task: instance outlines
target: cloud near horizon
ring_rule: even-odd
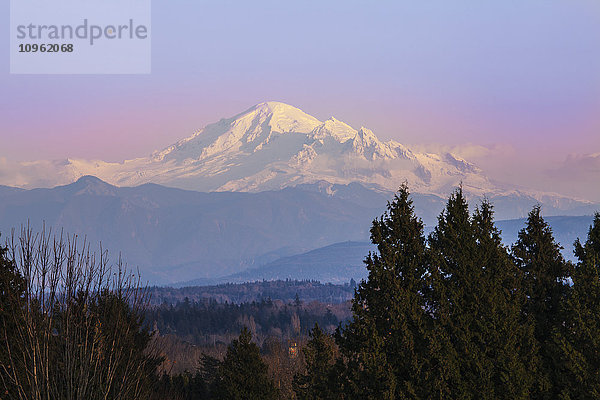
[[[579,196],[592,201],[600,202],[600,152],[589,154],[571,154],[560,164],[556,167],[545,170],[544,175],[549,184],[555,184],[561,191],[571,193],[575,196]]]
[[[67,160],[42,160],[30,162],[16,162],[8,160],[6,157],[0,157],[0,185],[29,189],[38,188],[47,188],[56,186],[57,182],[62,185],[72,183],[75,179],[74,175],[69,174],[69,170],[64,170],[56,177],[57,166],[62,165],[66,165]]]
[[[409,146],[411,150],[419,152],[442,154],[445,153],[450,153],[454,155],[476,164],[478,160],[485,159],[502,157],[503,158],[507,158],[515,156],[516,150],[514,147],[508,144],[497,143],[488,146],[470,143],[455,145],[447,145],[430,143],[428,144],[417,144]]]
[[[497,181],[526,188],[558,193],[571,197],[583,199],[594,202],[600,202],[600,152],[584,154],[573,153],[562,159],[549,158],[545,161],[532,162],[535,156],[526,151],[514,147],[508,144],[499,143],[485,146],[471,143],[458,145],[429,144],[423,145],[414,145],[410,147],[413,151],[439,153],[451,153],[476,165],[480,168],[491,178]]]

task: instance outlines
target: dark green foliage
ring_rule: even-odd
[[[432,357],[437,367],[432,371],[438,391],[437,398],[492,399],[511,399],[528,398],[533,378],[531,372],[534,356],[532,326],[522,319],[520,312],[525,300],[520,288],[520,273],[512,262],[506,249],[502,246],[499,231],[494,227],[492,206],[485,200],[471,218],[461,188],[450,197],[447,206],[430,238],[432,265],[432,307],[435,320]]]
[[[298,374],[294,377],[293,386],[296,395],[299,400],[335,400],[340,398],[338,378],[337,371],[335,367],[337,356],[337,349],[335,344],[333,338],[326,334],[316,324],[310,333],[310,339],[303,350],[304,357],[306,364],[306,372],[302,374]]]
[[[527,297],[527,301],[523,309],[524,318],[533,321],[535,327],[534,334],[539,347],[539,359],[532,397],[538,399],[553,399],[557,397],[561,390],[563,375],[561,368],[557,363],[558,351],[556,344],[556,337],[561,334],[564,325],[565,317],[563,306],[570,290],[567,280],[570,276],[570,266],[563,258],[560,252],[560,245],[555,242],[551,229],[541,215],[540,206],[536,206],[529,214],[526,227],[519,232],[518,240],[512,249],[512,254],[517,265],[523,273],[523,286]]]
[[[167,374],[163,374],[154,386],[154,392],[148,399],[155,400],[211,400],[210,388],[204,379],[201,372],[198,371],[194,374],[187,372],[182,374],[171,376]]]
[[[426,358],[428,342],[425,332],[431,323],[424,294],[427,290],[425,241],[422,222],[416,218],[407,187],[403,185],[383,216],[374,222],[371,231],[371,239],[378,249],[378,254],[370,254],[365,261],[369,274],[368,280],[359,284],[352,307],[354,319],[337,338],[342,351],[348,362],[348,392],[352,397],[373,398],[407,398],[419,396],[427,391],[423,372],[427,365]]]
[[[526,304],[527,298],[522,285],[522,273],[511,259],[509,252],[502,244],[499,230],[494,226],[492,205],[485,200],[475,212],[472,221],[477,248],[475,265],[483,270],[481,283],[478,287],[482,301],[480,305],[484,317],[481,326],[481,345],[485,359],[492,361],[493,366],[491,370],[490,383],[494,391],[494,397],[498,399],[520,399],[529,398],[535,378],[535,370],[537,363],[537,350],[534,334],[534,325],[532,320],[523,317],[522,310]]]
[[[529,214],[526,227],[519,232],[518,240],[512,250],[513,255],[524,276],[524,288],[529,300],[525,311],[535,318],[536,328],[536,337],[541,341],[546,341],[552,333],[552,329],[562,317],[559,312],[560,304],[564,299],[569,289],[566,281],[570,274],[569,267],[560,253],[560,245],[555,242],[551,229],[541,216],[540,206],[536,206]]]
[[[472,341],[478,318],[479,305],[478,290],[474,287],[481,278],[482,271],[473,266],[473,256],[477,250],[467,204],[463,196],[462,190],[458,190],[449,199],[446,208],[438,220],[438,224],[429,238],[431,249],[431,263],[430,272],[432,276],[430,299],[430,308],[435,319],[435,324],[432,330],[431,356],[433,367],[431,371],[435,398],[471,398],[476,389],[473,385],[472,376],[474,367],[480,368],[484,374],[489,373],[489,363],[477,364],[481,355],[476,342]]]
[[[199,366],[196,377],[196,386],[199,386],[203,394],[202,398],[210,398],[210,394],[214,392],[216,383],[219,378],[219,370],[221,363],[219,360],[204,353],[199,360]]]
[[[595,399],[600,398],[600,214],[596,214],[593,223],[589,231],[587,241],[582,245],[578,239],[575,243],[575,253],[579,261],[574,269],[572,278],[573,282],[572,292],[565,306],[566,324],[566,331],[562,331],[557,341],[560,348],[560,357],[558,363],[563,373],[561,399]]]
[[[278,395],[277,390],[268,375],[268,368],[261,358],[259,349],[257,345],[251,341],[252,336],[248,328],[243,328],[238,339],[233,340],[222,363],[219,368],[218,379],[215,384],[215,391],[214,398],[225,400],[262,400],[277,399]]]
[[[6,248],[0,246],[0,387],[7,397],[17,396],[11,381],[11,376],[14,372],[11,365],[11,358],[6,345],[6,341],[12,340],[18,335],[18,331],[17,327],[23,323],[19,318],[19,313],[14,311],[24,306],[24,289],[25,281],[18,272],[15,265],[8,257]],[[14,364],[20,365],[20,360],[12,359]]]
[[[534,381],[537,362],[533,321],[522,314],[527,299],[522,284],[522,274],[501,242],[500,233],[493,223],[493,207],[485,200],[471,216],[461,188],[449,198],[446,208],[427,242],[423,235],[423,225],[415,216],[407,187],[403,186],[382,218],[374,221],[371,233],[372,242],[377,245],[378,253],[369,255],[365,261],[370,278],[359,286],[353,304],[353,321],[336,336],[346,364],[345,382],[341,385],[348,398],[397,399],[527,399]]]

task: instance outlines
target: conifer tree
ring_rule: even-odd
[[[518,239],[512,249],[512,253],[516,263],[523,274],[523,286],[527,297],[527,301],[523,308],[524,318],[534,320],[534,334],[539,346],[539,361],[532,398],[539,399],[556,399],[560,391],[560,383],[562,379],[560,368],[556,363],[558,349],[556,345],[556,337],[564,325],[565,316],[563,312],[563,307],[570,289],[567,280],[570,275],[570,267],[561,254],[561,247],[556,243],[550,227],[541,215],[541,208],[538,204],[529,214],[526,227],[519,232]]]
[[[216,358],[206,354],[202,354],[199,361],[199,367],[195,377],[197,385],[202,394],[197,396],[198,399],[207,399],[211,398],[211,394],[215,391],[215,386],[218,380],[220,364],[221,362]]]
[[[561,357],[559,365],[562,375],[566,377],[560,396],[564,399],[595,399],[600,398],[600,214],[597,213],[589,230],[587,240],[583,245],[578,239],[575,243],[575,252],[578,262],[573,272],[573,289],[565,307],[567,333],[560,336],[558,342],[560,346]]]
[[[8,257],[7,253],[8,249],[4,247],[0,246],[0,389],[0,393],[4,393],[8,397],[17,396],[11,377],[15,372],[12,365],[20,365],[19,360],[14,360],[14,354],[9,353],[7,342],[12,340],[16,336],[17,328],[17,324],[22,324],[18,319],[19,314],[14,310],[23,306],[24,287],[25,281],[19,273],[15,265]],[[22,371],[15,371],[19,373]]]
[[[277,399],[278,392],[268,374],[268,368],[261,358],[259,349],[257,345],[251,341],[252,336],[249,330],[245,326],[242,330],[238,339],[234,339],[228,349],[225,357],[219,368],[219,375],[216,383],[215,394],[215,399],[230,400],[264,400]]]
[[[523,318],[521,311],[526,303],[526,297],[522,285],[522,274],[510,257],[508,250],[503,246],[499,230],[495,227],[493,217],[493,206],[485,199],[473,214],[472,223],[477,244],[476,265],[483,270],[483,278],[480,285],[482,313],[484,318],[481,328],[483,351],[484,356],[493,360],[492,386],[495,398],[516,399],[528,398],[535,378],[534,374],[537,362],[537,349],[534,334],[533,320]]]
[[[424,382],[428,346],[425,333],[430,322],[424,296],[426,285],[426,249],[422,223],[414,214],[414,209],[407,186],[403,185],[388,206],[385,215],[374,221],[371,230],[371,240],[377,247],[377,253],[370,253],[365,262],[369,274],[367,281],[360,284],[356,292],[352,307],[353,321],[336,337],[348,362],[348,380],[347,391],[350,397],[379,399],[406,398],[422,398],[428,389]]]
[[[429,240],[432,254],[432,302],[435,318],[435,339],[431,342],[435,349],[432,353],[432,361],[436,368],[432,372],[435,377],[433,384],[437,398],[494,399],[527,399],[532,379],[528,367],[532,364],[533,354],[531,349],[523,346],[532,342],[531,329],[522,324],[520,309],[524,297],[519,292],[519,272],[512,262],[506,249],[502,246],[499,232],[494,225],[492,206],[485,200],[470,218],[467,202],[460,187],[450,198]]]
[[[326,334],[316,324],[310,333],[310,339],[303,350],[304,357],[306,364],[306,372],[302,374],[298,374],[294,377],[293,386],[296,396],[300,400],[336,400],[340,398],[339,384],[336,384],[337,374],[335,367],[337,359],[337,350],[333,338]]]
[[[490,390],[488,383],[476,382],[475,376],[489,376],[490,364],[481,355],[474,337],[477,333],[475,328],[480,318],[479,312],[480,292],[477,287],[482,281],[482,271],[475,265],[473,257],[477,250],[469,214],[468,205],[460,188],[450,196],[445,209],[439,217],[437,225],[430,236],[432,287],[431,300],[435,317],[435,341],[432,341],[433,383],[437,398],[473,398],[477,390],[487,394]]]

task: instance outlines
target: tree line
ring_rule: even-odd
[[[346,326],[339,329],[333,337],[341,355],[334,357],[326,339],[319,334],[313,335],[313,348],[318,349],[313,368],[308,363],[298,398],[310,399],[600,399],[600,214],[596,214],[585,242],[575,241],[576,264],[566,262],[538,205],[529,214],[526,225],[519,233],[517,242],[509,248],[502,245],[499,231],[494,224],[492,204],[484,200],[471,215],[461,187],[452,194],[432,233],[425,239],[422,222],[415,216],[408,189],[403,185],[384,215],[373,222],[370,236],[378,251],[367,257],[368,280],[360,284],[353,302],[353,320]]]
[[[352,318],[330,334],[316,324],[296,354],[284,342],[257,345],[250,322],[228,346],[222,358],[206,354],[198,358],[197,369],[180,374],[158,374],[161,355],[152,349],[152,333],[142,323],[144,311],[143,291],[114,273],[112,280],[94,272],[99,264],[66,246],[64,262],[50,241],[26,239],[21,243],[34,242],[37,246],[12,245],[0,251],[2,268],[0,375],[8,398],[68,398],[257,399],[600,399],[600,214],[596,214],[585,242],[575,241],[576,264],[565,261],[539,206],[533,207],[516,243],[509,247],[502,245],[500,232],[494,224],[493,206],[485,199],[471,214],[461,187],[450,196],[433,232],[426,237],[422,221],[416,216],[408,188],[404,184],[371,228],[371,239],[378,249],[364,259],[369,278],[358,285],[351,307]],[[194,305],[180,305],[178,319],[186,319]],[[291,372],[285,383],[273,371],[286,368]],[[54,290],[40,290],[49,280]],[[209,324],[210,319],[198,319],[198,324]],[[68,271],[48,275],[47,270]],[[89,371],[104,371],[95,377]]]
[[[149,288],[151,295],[151,306],[158,306],[183,302],[187,297],[191,302],[213,299],[220,303],[246,303],[259,302],[267,298],[281,300],[287,303],[293,302],[297,296],[306,303],[315,301],[330,304],[348,302],[353,298],[356,282],[352,279],[344,285],[320,282],[311,280],[296,280],[287,279],[281,280],[221,284],[213,286],[190,286],[178,288],[166,287],[153,287]]]

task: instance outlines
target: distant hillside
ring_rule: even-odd
[[[81,241],[86,236],[93,249],[98,250],[100,241],[114,261],[121,251],[130,268],[139,268],[144,278],[152,284],[165,284],[200,278],[215,278],[240,272],[250,267],[256,267],[280,258],[348,240],[367,241],[372,219],[381,214],[386,206],[383,196],[378,204],[364,205],[313,190],[293,188],[270,192],[250,193],[217,192],[203,193],[170,188],[149,184],[131,188],[121,188],[110,185],[94,177],[85,177],[72,184],[51,189],[7,190],[0,192],[0,230],[3,240],[9,235],[12,228],[18,228],[29,221],[34,229],[39,229],[44,221],[48,227],[79,235]]]
[[[348,282],[351,278],[358,282],[362,279],[366,279],[368,274],[363,262],[369,251],[376,251],[376,247],[368,242],[342,242],[300,254],[279,259],[258,268],[249,269],[239,273],[215,279],[199,279],[179,284],[175,286],[210,285],[208,284],[251,282],[259,280],[274,280],[287,279],[294,280],[313,279],[318,281],[337,284]],[[578,238],[585,240],[589,228],[593,220],[592,216],[571,217],[567,216],[545,217],[554,232],[555,239],[564,247],[562,253],[567,260],[574,260],[573,249],[573,242]],[[520,219],[497,221],[496,225],[501,230],[504,244],[510,246],[517,241],[519,231],[525,227],[526,219]],[[433,228],[429,227],[425,233],[429,234]]]
[[[227,302],[236,304],[258,302],[269,299],[275,301],[281,301],[287,303],[296,303],[296,295],[302,303],[308,304],[315,301],[330,304],[343,303],[353,298],[354,292],[354,287],[347,283],[341,285],[325,284],[314,281],[284,280],[276,280],[272,281],[261,281],[235,284],[231,283],[211,286],[190,286],[178,288],[166,287],[150,287],[152,305],[173,304],[183,302],[186,298],[191,302],[196,302],[208,300],[213,300],[219,303]]]
[[[16,188],[17,187],[4,186],[0,185],[0,196],[8,195],[24,191],[24,189]]]
[[[212,280],[196,280],[176,285],[201,285],[206,284],[250,282],[265,280],[313,280],[336,284],[346,283],[353,279],[358,282],[367,277],[367,271],[364,265],[363,260],[369,252],[377,248],[370,243],[366,242],[342,242],[297,255],[281,258],[258,268],[249,269],[239,273]]]

